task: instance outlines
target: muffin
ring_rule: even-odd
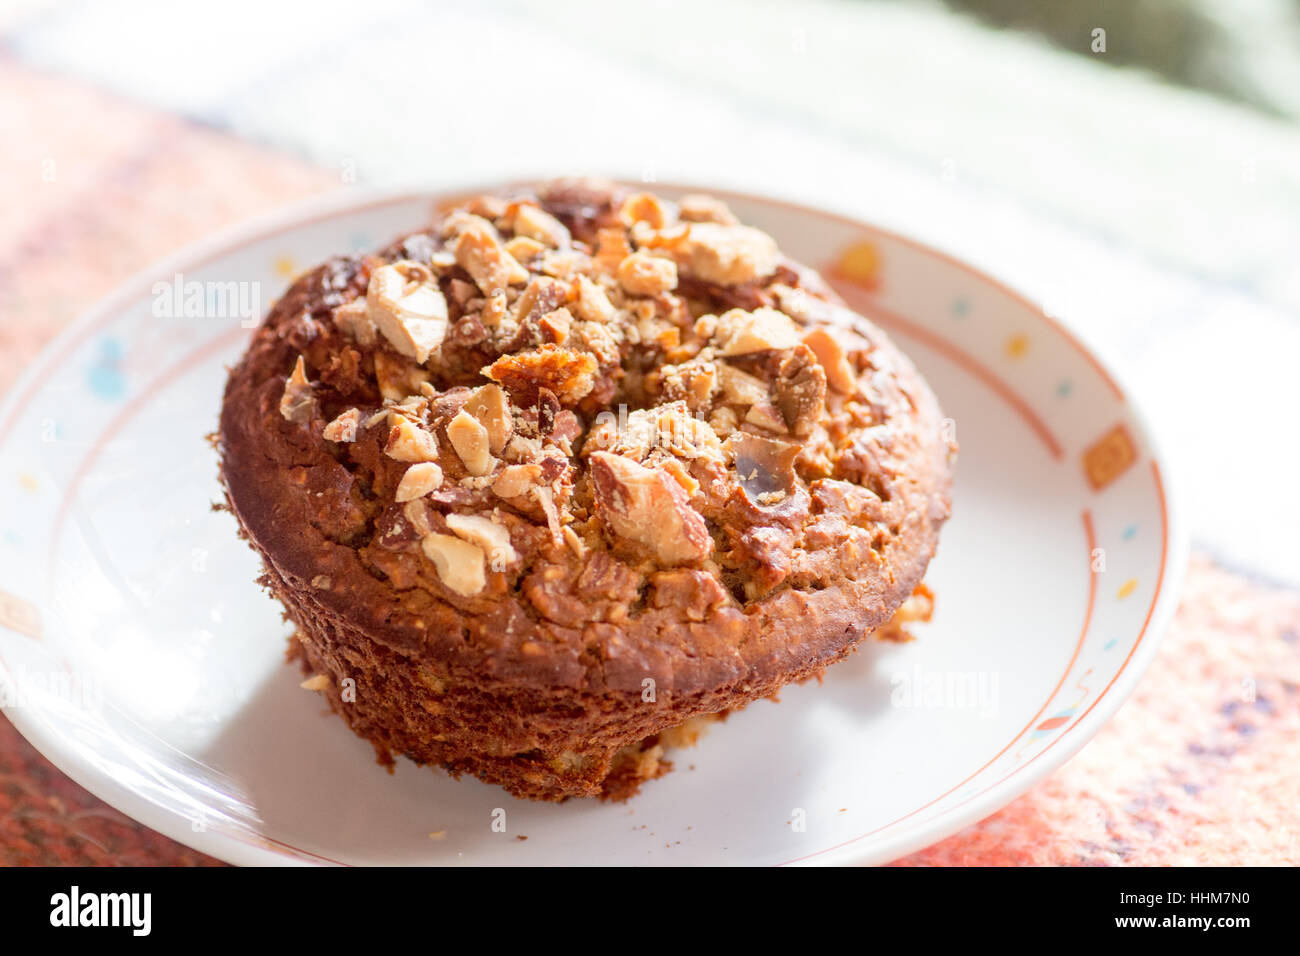
[[[226,384],[217,442],[228,505],[265,565],[263,580],[297,628],[291,651],[334,710],[390,764],[396,754],[500,785],[520,798],[626,797],[668,767],[663,748],[691,741],[706,721],[821,673],[871,635],[900,640],[903,621],[927,615],[930,599],[921,582],[949,510],[951,454],[937,401],[912,365],[874,325],[848,310],[816,273],[782,256],[771,236],[739,222],[722,202],[698,195],[675,202],[625,187],[582,179],[475,199],[442,211],[435,224],[367,256],[334,258],[299,278],[265,318]]]

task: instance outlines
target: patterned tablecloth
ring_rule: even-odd
[[[1083,864],[1300,863],[1300,593],[1218,564],[1203,551],[1193,557],[1175,621],[1145,679],[1113,721],[1066,766],[996,815],[902,862],[917,865],[1035,863]],[[33,69],[19,57],[0,53],[0,133],[10,171],[0,178],[0,205],[5,211],[0,253],[0,389],[5,389],[58,329],[122,280],[150,262],[214,230],[299,198],[341,187],[338,170],[101,89],[92,84]],[[61,775],[0,718],[0,864],[205,865],[216,862],[125,818]]]

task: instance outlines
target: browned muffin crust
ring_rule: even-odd
[[[507,197],[483,197],[447,212],[431,230],[405,237],[373,256],[333,259],[297,280],[263,322],[227,384],[219,432],[222,475],[231,509],[266,564],[265,582],[298,626],[301,657],[336,710],[387,759],[397,752],[537,798],[628,793],[662,770],[657,736],[691,718],[727,711],[819,673],[892,617],[918,586],[949,510],[950,453],[936,401],[909,361],[870,323],[847,310],[815,274],[781,257],[770,237],[739,224],[723,204],[700,196],[673,202],[608,184],[565,180]]]

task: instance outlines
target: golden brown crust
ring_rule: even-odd
[[[331,677],[334,707],[378,747],[499,783],[517,794],[548,799],[629,790],[629,748],[694,716],[728,710],[819,672],[892,617],[920,581],[949,508],[950,454],[936,401],[913,367],[873,325],[846,310],[814,274],[783,259],[764,234],[735,224],[726,208],[696,197],[686,206],[592,182],[560,182],[532,194],[478,199],[372,257],[332,260],[297,281],[263,323],[227,384],[220,429],[222,473],[231,507],[267,566],[267,582],[298,624],[308,666]],[[344,678],[355,681],[355,701],[338,695]]]

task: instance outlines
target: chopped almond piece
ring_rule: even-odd
[[[518,560],[518,555],[512,544],[508,529],[485,516],[453,514],[446,515],[447,525],[457,536],[478,546],[486,554],[489,566],[494,570],[501,570]]]
[[[385,453],[394,460],[406,462],[417,462],[434,461],[439,457],[436,437],[406,417],[394,414],[396,421],[391,430],[385,448]]]
[[[615,536],[632,540],[647,547],[662,564],[671,565],[701,560],[712,551],[713,541],[704,518],[690,506],[686,491],[664,470],[645,467],[627,458],[601,451],[591,455],[591,472],[597,510]]]
[[[706,195],[694,194],[682,197],[679,203],[680,219],[695,223],[710,222],[725,225],[737,225],[738,220],[723,201]]]
[[[497,384],[488,384],[476,389],[462,408],[483,425],[487,432],[491,454],[500,456],[511,436],[513,426],[509,400],[503,390]]]
[[[824,413],[827,387],[827,376],[812,350],[804,344],[785,352],[773,383],[773,400],[782,413],[786,424],[794,435],[801,437],[809,435]]]
[[[661,201],[653,194],[643,192],[630,195],[624,201],[618,213],[620,221],[629,227],[638,222],[644,222],[654,229],[662,229],[666,222],[666,215]]]
[[[674,289],[677,284],[677,266],[670,260],[652,256],[637,252],[625,257],[618,266],[617,275],[621,286],[631,295],[652,296]]]
[[[490,474],[496,462],[490,451],[489,433],[482,423],[462,408],[447,426],[448,437],[470,475],[477,477]]]
[[[421,538],[421,547],[426,556],[433,562],[442,583],[452,591],[463,596],[472,596],[482,591],[486,583],[484,564],[484,552],[477,545],[453,536],[439,533],[430,533]]]
[[[797,482],[794,463],[800,452],[800,446],[791,442],[779,441],[748,433],[737,432],[728,439],[726,446],[733,456],[738,480],[747,497],[754,503],[762,503],[776,495],[782,497],[794,490]]]
[[[357,343],[365,347],[373,346],[377,340],[378,330],[369,313],[369,308],[366,298],[360,297],[334,308],[332,312],[332,320],[336,328],[353,338]]]
[[[428,384],[429,374],[423,367],[416,364],[413,359],[395,355],[385,351],[376,351],[373,356],[376,380],[384,399],[396,402],[418,393],[423,385]]]
[[[540,472],[540,466],[533,464],[517,464],[506,466],[497,477],[492,486],[493,490],[498,496],[506,498],[517,497],[527,493],[537,482]]]
[[[541,254],[546,250],[546,246],[537,240],[526,236],[515,236],[504,243],[505,251],[522,264],[530,261]]]
[[[568,340],[572,319],[571,313],[565,307],[543,315],[539,320],[539,328],[547,342],[562,345]]]
[[[829,331],[823,328],[814,328],[804,334],[803,341],[815,354],[826,375],[827,384],[834,390],[842,394],[852,394],[856,389],[857,385],[853,370],[848,361],[845,350],[838,339]]]
[[[538,206],[528,203],[520,203],[514,211],[512,227],[515,235],[529,238],[556,248],[567,245],[570,240],[568,229],[556,218]]]
[[[360,422],[360,410],[353,408],[342,413],[327,425],[323,431],[323,438],[333,442],[346,443],[355,442]]]
[[[282,416],[288,421],[298,424],[308,423],[314,417],[316,405],[311,383],[306,378],[304,358],[300,355],[297,359],[292,371],[286,381],[279,408]]]
[[[412,464],[402,476],[395,493],[395,501],[400,503],[409,501],[423,497],[440,487],[443,481],[443,472],[436,462],[429,461]]]
[[[762,351],[793,348],[800,344],[800,332],[789,317],[774,309],[762,307],[752,312],[736,309],[731,310],[721,316],[715,334],[715,340],[721,341],[721,356],[730,357]]]
[[[454,242],[453,250],[457,263],[468,272],[483,293],[491,295],[512,285],[522,285],[529,281],[530,274],[504,248],[491,224],[484,220],[470,217],[461,229]]]
[[[378,268],[372,273],[367,292],[369,315],[380,331],[399,353],[422,365],[432,351],[440,346],[448,331],[448,312],[445,298],[426,268],[411,262],[400,262]]]
[[[695,278],[725,286],[739,285],[770,275],[775,271],[777,263],[777,248],[773,238],[752,227],[704,222],[692,223],[681,251],[674,253],[683,272]]]
[[[751,406],[745,417],[745,421],[763,428],[780,433],[786,433],[788,429],[786,421],[780,409],[775,405],[765,402]]]
[[[718,363],[719,381],[724,401],[742,405],[755,405],[769,400],[768,386],[760,379],[724,363]]]
[[[300,682],[300,688],[315,692],[320,691],[328,690],[332,685],[330,677],[324,674],[317,674]]]
[[[590,322],[605,323],[613,319],[616,314],[616,309],[611,303],[604,289],[586,276],[578,276],[578,296],[575,309],[580,318]]]
[[[518,406],[529,407],[536,403],[540,388],[549,388],[564,405],[574,405],[593,390],[597,363],[591,355],[547,344],[537,349],[502,356],[483,370],[485,375],[505,388]]]
[[[632,251],[625,232],[622,228],[601,228],[597,234],[596,262],[606,270],[611,273],[615,272],[620,264]]]

